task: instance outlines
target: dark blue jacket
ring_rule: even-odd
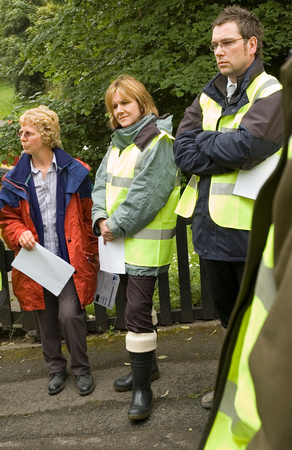
[[[211,219],[208,206],[210,182],[213,174],[229,173],[238,168],[245,169],[250,169],[277,151],[281,146],[283,125],[282,120],[281,97],[281,90],[267,97],[259,99],[251,106],[243,117],[237,132],[224,133],[217,131],[202,131],[202,111],[199,103],[200,95],[196,98],[192,105],[187,109],[178,129],[174,147],[175,162],[181,169],[200,176],[199,189],[199,195],[193,217],[193,235],[194,249],[202,258],[226,261],[245,261],[246,257],[249,233],[246,231],[220,227]],[[203,92],[219,104],[222,109],[222,115],[233,115],[249,101],[247,95],[246,90],[253,80],[265,70],[260,58],[256,58],[245,74],[238,78],[236,90],[228,106],[226,100],[226,92],[227,78],[219,73],[203,88]]]
[[[60,148],[54,148],[57,164],[57,208],[56,227],[59,245],[58,255],[72,265],[75,269],[73,278],[82,309],[93,300],[96,288],[97,276],[97,268],[94,262],[94,256],[98,251],[97,239],[93,234],[91,216],[92,201],[91,196],[92,185],[89,175],[89,167],[76,160]],[[19,239],[23,232],[29,230],[33,233],[35,240],[43,245],[44,240],[44,230],[34,185],[31,174],[30,155],[24,154],[20,159],[16,167],[4,176],[0,196],[0,224],[2,236],[9,248],[17,254],[20,250]],[[12,273],[13,290],[22,308],[27,311],[45,308],[42,286],[35,282],[24,274],[13,268]]]

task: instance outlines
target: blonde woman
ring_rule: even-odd
[[[126,336],[126,347],[129,352],[131,367],[131,373],[115,381],[114,386],[117,391],[127,391],[133,389],[132,403],[127,416],[132,420],[140,420],[149,417],[152,403],[151,380],[160,377],[155,357],[155,351],[157,343],[156,319],[152,317],[153,306],[152,299],[157,275],[168,270],[173,253],[173,241],[175,233],[176,219],[174,212],[178,199],[180,190],[173,156],[172,117],[168,115],[159,118],[157,109],[150,94],[139,81],[127,75],[122,75],[109,86],[105,96],[105,101],[113,132],[111,138],[112,142],[97,172],[94,186],[92,216],[95,235],[102,235],[105,241],[112,241],[117,237],[125,237],[125,261],[126,275],[121,275],[121,284],[126,301],[125,320],[128,332]]]
[[[43,105],[26,111],[20,118],[20,127],[19,134],[24,153],[15,167],[4,177],[0,197],[0,224],[3,238],[11,250],[17,254],[22,247],[29,251],[33,250],[37,242],[75,267],[75,272],[58,297],[55,296],[23,273],[13,268],[12,275],[13,289],[22,309],[26,311],[36,310],[39,321],[43,354],[50,373],[48,385],[48,393],[53,396],[63,390],[67,376],[67,361],[61,349],[62,331],[68,351],[71,355],[71,369],[76,378],[77,390],[80,395],[90,394],[94,389],[94,381],[91,373],[87,354],[85,312],[85,306],[93,300],[96,286],[97,274],[97,240],[92,233],[91,212],[91,186],[88,167],[73,158],[61,148],[59,120],[57,114]]]

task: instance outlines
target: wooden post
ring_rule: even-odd
[[[189,266],[188,249],[187,234],[186,229],[187,221],[179,215],[177,221],[176,234],[177,252],[178,260],[179,282],[180,288],[181,310],[181,322],[193,322],[193,315],[192,300],[190,283]]]
[[[164,272],[158,276],[159,295],[160,303],[160,318],[159,323],[162,325],[171,325],[172,323],[172,317],[170,299],[169,283],[168,272]]]

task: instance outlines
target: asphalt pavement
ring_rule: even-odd
[[[157,355],[161,375],[159,380],[153,382],[154,403],[150,419],[133,423],[128,419],[127,414],[131,401],[131,392],[119,393],[112,388],[115,378],[125,375],[129,371],[127,351],[125,349],[125,333],[88,334],[88,352],[96,385],[94,392],[88,396],[82,397],[77,394],[72,371],[66,381],[65,389],[57,395],[49,396],[47,392],[48,373],[42,355],[40,343],[27,336],[9,338],[7,334],[0,333],[0,449],[19,449],[24,450],[57,449],[85,450],[98,449],[114,450],[179,449],[196,449],[209,414],[200,404],[202,395],[213,387],[222,340],[220,321],[198,322],[193,324],[177,325],[159,328]]]

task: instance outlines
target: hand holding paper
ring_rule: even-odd
[[[37,243],[33,250],[28,251],[22,248],[17,256],[12,263],[12,266],[25,274],[51,292],[55,295],[58,296],[74,272],[75,268],[65,261],[52,253]]]

